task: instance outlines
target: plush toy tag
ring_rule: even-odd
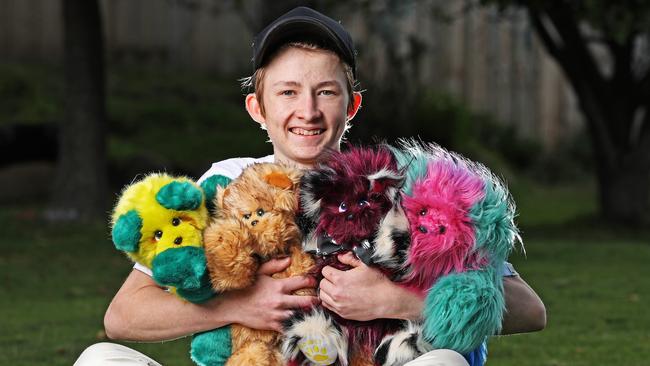
[[[331,365],[336,361],[337,357],[336,348],[328,342],[326,340],[318,339],[303,338],[298,344],[299,348],[308,360],[314,364],[319,365]]]

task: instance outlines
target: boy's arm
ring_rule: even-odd
[[[377,270],[364,265],[349,253],[339,256],[339,260],[355,268],[347,271],[340,271],[330,267],[324,267],[323,272],[324,278],[321,282],[320,296],[324,306],[345,318],[357,320],[367,320],[381,318],[418,319],[422,312],[424,300],[413,292],[407,290],[392,282]],[[545,308],[541,300],[533,290],[518,276],[519,275],[504,277],[504,289],[506,304],[506,309],[501,334],[509,334],[538,331],[544,328],[546,324],[546,317]]]
[[[271,274],[281,271],[289,265],[290,259],[272,260],[261,266],[258,272],[258,278],[254,286],[246,289],[224,293],[202,304],[194,304],[183,300],[159,287],[151,277],[137,270],[131,272],[113,299],[106,312],[104,319],[105,330],[108,337],[114,339],[140,341],[159,341],[172,339],[238,322],[251,328],[281,330],[281,322],[290,314],[292,308],[310,306],[318,301],[315,297],[290,295],[294,290],[314,286],[313,280],[305,277],[295,277],[277,280],[270,277]]]

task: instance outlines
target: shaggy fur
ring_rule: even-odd
[[[210,285],[202,237],[202,232],[209,222],[206,201],[213,199],[214,186],[204,196],[204,191],[192,181],[183,177],[178,178],[163,174],[152,174],[125,188],[115,208],[112,220],[112,235],[115,246],[119,249],[125,251],[130,258],[146,266],[152,270],[154,280],[162,286],[166,286],[182,298],[195,303],[201,303],[215,295]],[[192,357],[198,365],[219,364],[219,358],[230,354],[230,342],[220,342],[218,346],[211,342],[210,347],[202,349],[203,353],[198,354],[192,353]],[[192,340],[193,350],[196,343],[218,340],[230,339],[230,332],[218,329],[199,334]],[[215,184],[227,184],[227,178],[220,176],[214,176],[208,179]]]
[[[318,240],[325,240],[340,246],[341,252],[352,251],[366,259],[372,265],[377,266],[392,278],[400,275],[403,264],[398,258],[405,258],[408,245],[408,223],[399,204],[399,191],[403,178],[390,151],[382,146],[371,148],[352,148],[345,153],[333,152],[314,169],[305,173],[301,183],[301,206],[303,217],[299,221],[305,238],[304,249],[316,251]],[[385,334],[390,334],[401,327],[401,321],[385,319],[365,322],[347,320],[321,307],[306,311],[297,311],[285,324],[286,337],[283,346],[283,355],[290,365],[298,365],[308,361],[298,347],[300,342],[323,341],[336,351],[336,365],[374,365],[372,354]],[[318,258],[314,273],[321,278],[321,269],[327,265],[344,270],[349,268],[337,261],[336,254]]]
[[[296,169],[276,164],[254,164],[244,170],[241,175],[224,188],[218,188],[215,203],[217,216],[204,231],[204,237],[207,261],[213,287],[217,292],[222,292],[245,288],[252,285],[256,278],[256,272],[262,262],[281,255],[291,255],[291,264],[289,268],[273,277],[284,278],[307,273],[314,265],[312,258],[300,249],[301,236],[294,218],[298,205],[296,192],[300,179],[301,173]],[[251,329],[235,324],[232,328],[232,344],[233,354],[225,364],[229,365],[282,365],[283,361],[278,348],[278,333]],[[314,295],[313,290],[306,289],[296,292],[301,295]]]
[[[499,333],[505,305],[500,269],[519,237],[514,221],[514,205],[504,184],[485,167],[432,144],[424,145],[413,142],[402,142],[400,149],[392,149],[407,177],[403,194],[403,206],[411,227],[411,243],[407,260],[409,272],[403,284],[427,293],[422,330],[425,339],[435,348],[452,349],[464,354],[471,353],[481,356],[471,359],[472,365],[481,365],[485,360],[482,344],[487,337]],[[395,345],[383,345],[388,354],[387,359],[396,359],[398,355],[390,354]]]

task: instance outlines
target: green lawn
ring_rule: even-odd
[[[650,352],[650,315],[647,304],[650,300],[650,236],[645,233],[629,233],[600,224],[591,226],[587,223],[565,224],[573,217],[592,213],[595,205],[586,203],[593,198],[593,187],[587,189],[570,187],[548,189],[525,187],[521,184],[512,188],[521,207],[520,221],[523,225],[527,256],[517,253],[511,258],[517,269],[538,292],[546,304],[548,317],[548,328],[541,333],[495,338],[491,341],[489,365],[588,365],[592,364],[629,365],[647,364],[646,357]],[[0,297],[0,365],[70,365],[85,347],[104,338],[102,327],[103,312],[122,280],[130,270],[130,262],[112,247],[106,225],[74,226],[49,226],[34,218],[36,211],[27,207],[5,207],[0,209],[0,218],[4,223],[0,240],[0,288],[4,296]],[[187,339],[161,344],[136,344],[137,348],[168,365],[190,365]]]

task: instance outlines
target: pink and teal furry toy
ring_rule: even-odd
[[[206,263],[202,234],[209,221],[209,212],[217,187],[227,185],[231,179],[217,175],[210,177],[199,186],[193,181],[184,177],[173,177],[167,174],[151,174],[125,188],[114,209],[112,217],[112,239],[116,248],[126,253],[128,257],[152,270],[154,280],[182,298],[195,303],[203,303],[214,296]],[[198,365],[220,365],[230,354],[230,331],[228,326],[214,330],[197,334],[192,341],[192,358]]]
[[[504,183],[484,166],[433,144],[426,145],[410,141],[402,141],[400,148],[391,148],[407,178],[402,189],[402,206],[409,222],[411,237],[406,263],[408,274],[400,283],[426,296],[423,322],[404,331],[385,338],[375,354],[382,364],[391,364],[399,359],[399,350],[405,339],[415,340],[421,337],[435,349],[443,348],[455,350],[465,355],[471,365],[483,365],[486,357],[484,343],[488,336],[500,333],[505,304],[503,289],[502,268],[510,252],[521,239],[514,223],[515,209],[513,201]]]

